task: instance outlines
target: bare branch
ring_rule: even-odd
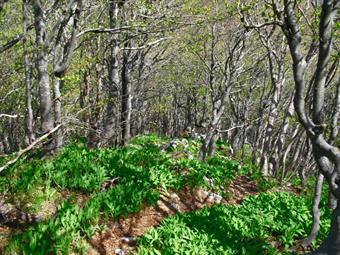
[[[91,33],[118,33],[122,31],[128,30],[132,28],[141,28],[142,26],[138,25],[140,26],[123,26],[123,27],[108,29],[110,28],[94,28],[85,30],[78,33],[76,37],[78,38],[86,34]]]
[[[71,60],[74,50],[76,46],[76,42],[78,26],[78,22],[80,17],[80,10],[82,7],[82,0],[78,0],[77,3],[77,7],[73,21],[72,34],[70,39],[64,48],[64,55],[59,63],[58,62],[56,66],[54,69],[54,74],[59,78],[63,76],[67,70],[71,62]],[[64,26],[59,29],[64,30]]]
[[[313,114],[313,120],[317,125],[321,125],[323,121],[323,111],[325,92],[325,87],[327,75],[326,74],[327,70],[327,66],[331,55],[332,45],[332,34],[335,17],[338,9],[333,6],[333,1],[324,1],[322,7],[320,23],[319,32],[320,43],[319,46],[319,53],[317,66],[315,83],[314,87]],[[335,1],[339,5],[340,1]]]
[[[52,134],[56,132],[61,126],[62,125],[58,125],[50,131],[36,140],[31,144],[27,147],[21,150],[17,153],[16,157],[5,164],[4,166],[0,167],[0,173],[4,170],[18,161],[22,155],[31,150],[38,144],[45,140],[47,138]]]
[[[23,39],[23,35],[17,35],[15,38],[5,44],[6,45],[0,46],[0,53],[2,53],[11,48],[14,46]]]
[[[0,118],[4,117],[11,118],[18,118],[18,115],[14,115],[4,114],[0,114]]]
[[[144,49],[160,44],[160,43],[169,39],[171,38],[169,37],[167,38],[161,38],[152,42],[151,42],[139,47],[121,48],[121,50],[139,50]]]

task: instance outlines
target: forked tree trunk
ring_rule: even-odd
[[[288,0],[284,0],[284,12],[280,14],[277,5],[273,4],[274,11],[278,17],[283,22],[281,27],[287,39],[290,49],[291,56],[293,60],[293,68],[295,88],[294,105],[299,121],[306,131],[313,146],[313,154],[318,166],[319,170],[325,177],[334,196],[339,200],[340,196],[340,189],[338,181],[340,177],[340,152],[338,148],[334,146],[324,138],[325,124],[324,111],[326,82],[327,78],[327,67],[332,53],[333,29],[334,23],[340,3],[340,0],[324,0],[322,3],[319,28],[319,47],[317,67],[314,74],[315,78],[313,81],[313,107],[312,116],[309,116],[305,108],[306,104],[305,91],[306,84],[305,75],[307,71],[307,59],[301,48],[302,36],[296,15],[296,1]],[[333,213],[331,224],[331,228],[327,237],[319,248],[310,254],[315,255],[340,255],[340,206],[339,203]]]

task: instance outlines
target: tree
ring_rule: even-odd
[[[55,125],[60,125],[62,121],[61,118],[61,104],[60,79],[63,78],[70,64],[73,53],[76,46],[76,39],[78,24],[82,2],[81,0],[69,1],[65,11],[66,14],[60,17],[54,22],[50,33],[48,33],[48,24],[46,24],[46,10],[44,10],[43,4],[40,0],[36,0],[32,2],[34,10],[34,23],[36,34],[37,53],[36,66],[38,76],[37,81],[39,89],[41,125],[41,130],[43,134],[48,133]],[[50,86],[49,61],[49,55],[51,47],[54,55],[53,73],[54,111],[54,119],[53,117],[52,98]],[[45,148],[48,152],[54,149],[59,149],[62,145],[62,132],[58,129],[55,139],[50,141]],[[70,38],[65,39],[63,43],[63,37],[65,37],[65,29],[72,17],[72,30]],[[55,8],[58,6],[52,6],[49,8]]]
[[[340,152],[338,148],[332,144],[331,140],[327,140],[327,126],[325,122],[325,93],[328,76],[327,73],[332,51],[334,24],[338,9],[340,5],[340,1],[336,0],[326,0],[322,2],[319,26],[319,49],[316,68],[314,72],[314,78],[312,82],[313,91],[312,95],[313,99],[312,110],[310,113],[306,110],[306,77],[307,67],[306,56],[302,51],[302,39],[301,28],[298,21],[297,14],[297,4],[295,1],[285,0],[281,10],[277,2],[272,2],[272,6],[277,17],[281,23],[281,27],[286,37],[288,42],[293,63],[292,69],[294,74],[295,90],[294,105],[299,121],[304,128],[312,144],[314,157],[320,171],[324,176],[328,183],[331,191],[338,202],[340,198]],[[322,254],[333,255],[340,254],[340,202],[334,210],[331,223],[331,228],[326,239],[320,247],[310,254],[320,255]],[[339,115],[339,106],[338,102],[339,94],[339,89],[337,89],[337,93],[333,119],[332,123],[337,122]],[[337,129],[338,127],[331,125],[332,129]]]

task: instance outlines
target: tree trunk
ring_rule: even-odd
[[[28,0],[24,0],[23,3],[23,38],[24,60],[25,75],[26,95],[26,115],[25,117],[27,145],[29,145],[34,141],[33,122],[32,96],[32,67],[31,63],[29,59],[29,55],[27,45],[26,33],[28,25],[29,9],[29,2]]]
[[[121,120],[122,138],[121,145],[125,147],[128,143],[130,139],[131,119],[131,86],[129,78],[129,65],[128,61],[129,59],[129,55],[128,53],[124,51],[123,55],[122,74],[122,91],[121,112]],[[125,46],[126,46],[130,45],[127,42]]]
[[[331,223],[331,228],[329,233],[326,239],[323,243],[318,249],[313,252],[310,253],[310,255],[340,255],[340,206],[338,205],[334,211],[332,216]]]
[[[53,77],[54,100],[54,104],[55,126],[61,125],[62,121],[62,112],[61,105],[62,107],[61,98],[61,93],[60,88],[61,90],[61,85],[63,82],[57,77]],[[63,135],[62,128],[59,128],[54,135],[55,138],[54,143],[54,150],[57,151],[61,149],[63,145]]]
[[[324,178],[323,174],[318,174],[318,176],[317,181],[315,186],[313,202],[312,211],[313,222],[311,231],[307,238],[302,242],[302,246],[309,246],[315,238],[316,238],[320,228],[320,212],[319,205],[321,198],[322,189]]]
[[[49,132],[53,127],[52,104],[51,97],[50,84],[48,70],[48,46],[45,40],[46,36],[46,28],[43,10],[42,9],[41,2],[38,0],[33,1],[34,11],[36,38],[36,43],[39,50],[37,54],[36,66],[38,77],[37,75],[37,80],[39,91],[40,106],[41,126],[42,133],[45,134]],[[50,139],[50,141],[46,143],[44,147],[47,152],[51,151],[53,144]]]
[[[118,60],[119,50],[119,45],[118,34],[113,34],[110,45],[110,54],[109,59],[108,78],[109,82],[108,91],[108,101],[107,101],[105,117],[104,122],[104,128],[103,139],[106,144],[112,145],[112,140],[115,132],[114,128],[115,126],[115,122],[117,115],[115,101],[118,97],[118,90],[120,81],[119,72]],[[110,1],[109,8],[110,24],[110,28],[113,29],[118,26],[118,17],[119,9],[117,1]]]

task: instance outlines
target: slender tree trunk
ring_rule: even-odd
[[[60,91],[63,81],[59,79],[60,78],[54,76],[53,79],[54,102],[54,114],[55,118],[54,122],[56,127],[62,123],[62,104],[61,91]],[[55,140],[54,141],[54,150],[57,151],[61,149],[63,145],[63,132],[62,128],[59,128],[54,135]]]
[[[91,112],[90,117],[88,122],[89,126],[89,129],[87,143],[90,148],[96,148],[104,142],[106,147],[106,144],[109,141],[111,145],[112,140],[105,140],[100,142],[100,141],[102,137],[99,132],[99,127],[101,112],[101,108],[100,103],[103,85],[103,79],[104,81],[103,73],[104,69],[102,65],[99,63],[97,63],[95,68],[96,70],[97,84],[96,88],[94,88],[91,94],[92,95],[89,99],[89,103],[91,107]]]
[[[199,151],[199,153],[198,158],[202,161],[203,161],[208,157],[212,156],[214,149],[215,139],[217,128],[225,108],[224,103],[224,98],[225,94],[223,94],[223,100],[219,100],[215,102],[214,103],[213,118],[208,127],[208,131],[203,141],[203,143]]]
[[[28,27],[29,9],[29,1],[27,0],[23,0],[23,37],[24,59],[25,76],[26,94],[26,114],[25,118],[26,130],[27,143],[28,145],[32,143],[35,139],[33,129],[33,120],[32,97],[32,66],[29,57],[28,49],[27,44],[26,32]]]
[[[273,53],[271,47],[268,42],[266,46],[268,50],[268,55],[271,77],[272,88],[273,90],[270,105],[268,120],[264,137],[264,143],[261,158],[261,163],[262,175],[267,176],[274,173],[273,165],[270,162],[270,155],[273,151],[273,138],[275,126],[276,121],[278,113],[279,97],[280,99],[281,90],[284,84],[285,80],[283,73],[283,66],[275,66]]]
[[[125,147],[128,143],[130,139],[131,119],[131,84],[129,78],[129,55],[125,50],[123,54],[122,73],[122,91],[121,112],[121,120],[122,138],[121,145]],[[129,43],[126,43],[125,46],[129,46]]]
[[[320,247],[315,251],[309,254],[312,255],[340,255],[340,208],[339,204],[333,212],[331,220],[331,226],[330,231],[326,239]]]
[[[115,121],[117,117],[117,108],[115,104],[116,100],[118,97],[118,90],[120,82],[118,60],[119,62],[119,41],[118,34],[114,34],[111,39],[110,46],[109,66],[108,75],[109,80],[108,97],[104,122],[104,130],[103,137],[106,144],[112,144],[112,140],[115,132]],[[110,28],[113,29],[118,26],[118,21],[119,7],[117,1],[112,0],[109,4]]]
[[[318,174],[318,176],[317,181],[315,186],[313,202],[312,211],[313,222],[312,227],[310,233],[306,239],[302,242],[302,246],[309,246],[315,238],[316,238],[320,228],[320,211],[319,206],[321,198],[322,189],[324,178],[323,174]]]

